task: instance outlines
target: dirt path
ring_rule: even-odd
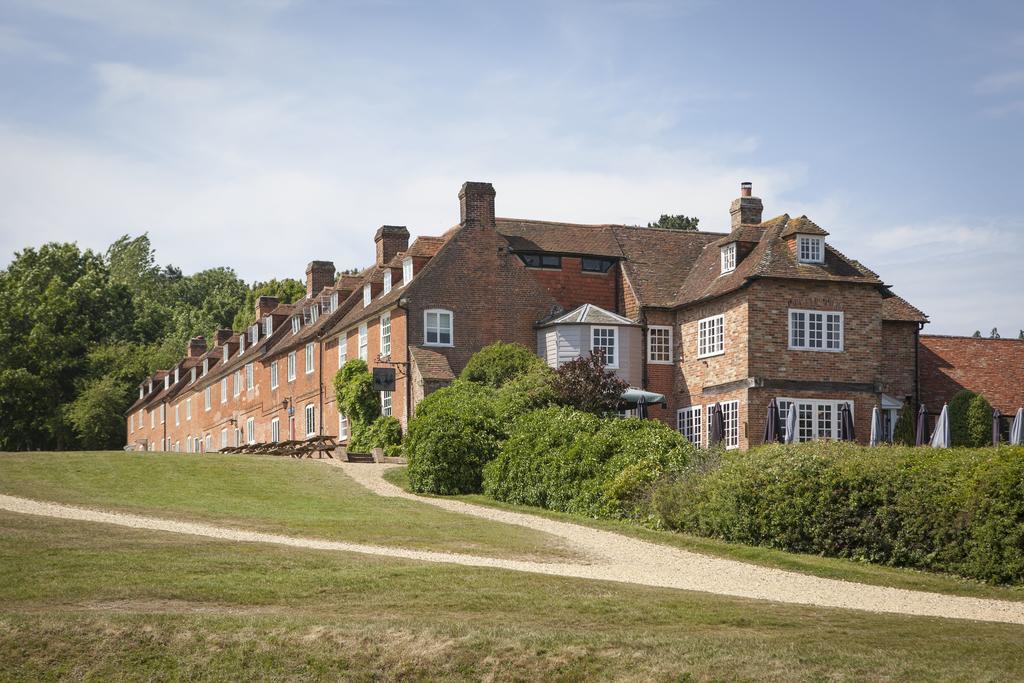
[[[904,614],[1024,624],[1024,603],[951,596],[830,580],[701,555],[583,526],[469,504],[460,501],[417,497],[381,479],[388,466],[329,462],[343,470],[361,484],[380,495],[412,499],[458,513],[526,527],[558,536],[587,556],[588,562],[556,563],[511,560],[294,537],[120,513],[114,513],[0,495],[0,509],[21,513],[244,542],[267,543],[302,548],[359,553],[420,561],[446,563],[579,578],[612,581],[790,603]]]

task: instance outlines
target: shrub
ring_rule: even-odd
[[[335,375],[333,382],[338,409],[347,417],[354,432],[360,426],[368,426],[381,415],[378,393],[373,390],[372,377],[366,362],[360,359],[353,359],[346,362]]]
[[[554,389],[561,404],[599,415],[604,415],[617,410],[622,393],[628,388],[628,384],[620,379],[612,372],[607,370],[602,356],[593,354],[587,357],[582,357],[563,364],[558,368],[554,382]]]
[[[955,394],[948,404],[948,413],[950,424],[951,445],[955,447],[971,445],[967,421],[967,411],[976,394],[968,390],[964,389]]]
[[[438,390],[426,397],[417,407],[416,416],[410,423],[404,450],[409,462],[409,484],[413,491],[448,495],[477,492],[481,489],[482,471],[485,463],[494,457],[505,434],[497,415],[495,390],[491,387],[457,379],[452,385]]]
[[[911,402],[907,400],[904,404],[899,417],[894,427],[893,438],[894,444],[899,445],[914,446],[916,443],[916,413]]]
[[[542,359],[524,345],[498,341],[481,349],[472,356],[460,375],[461,379],[497,388],[501,387],[506,383],[517,378],[538,367],[546,367]]]
[[[600,517],[644,517],[648,516],[647,495],[654,482],[667,471],[682,468],[693,448],[680,434],[658,421],[632,419],[602,418],[567,407],[551,407],[528,413],[517,420],[499,455],[484,468],[484,491],[499,500]]]
[[[510,425],[520,416],[533,410],[554,405],[559,399],[554,387],[555,372],[543,363],[531,368],[526,372],[507,382],[498,391],[496,397],[496,407],[499,418],[504,425]]]
[[[358,424],[352,429],[348,445],[348,450],[357,453],[369,452],[374,448],[386,448],[402,444],[402,432],[401,425],[397,419],[392,416],[381,416],[368,425]]]
[[[976,447],[992,446],[992,407],[985,397],[979,394],[973,397],[966,412],[967,437],[967,445]]]
[[[948,449],[927,450],[903,447],[867,448],[848,443],[771,445],[745,453],[728,453],[706,467],[691,466],[681,474],[658,485],[654,495],[654,508],[667,527],[727,540],[793,551],[867,560],[892,565],[950,572],[993,582],[1024,582],[1024,492],[1019,484],[1024,478],[1024,448]]]

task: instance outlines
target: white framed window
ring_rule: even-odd
[[[337,310],[339,303],[339,296],[338,292],[333,292],[330,297],[330,312]]]
[[[814,236],[800,235],[798,238],[798,258],[800,262],[809,263],[822,263],[824,260],[824,242],[822,237]]]
[[[338,368],[343,367],[347,360],[347,337],[344,333],[338,337]]]
[[[213,442],[212,435],[206,433],[205,437],[205,441],[206,451],[211,451],[213,448]]]
[[[648,362],[654,364],[670,364],[672,361],[672,328],[667,326],[650,326],[648,329]]]
[[[346,416],[339,411],[339,440],[348,439],[348,420]]]
[[[699,447],[702,443],[702,419],[703,413],[702,406],[697,405],[679,409],[677,412],[677,430],[681,433],[693,444]]]
[[[720,248],[721,264],[721,273],[727,273],[735,270],[736,264],[736,243],[734,242]]]
[[[246,387],[247,391],[252,391],[254,388],[254,372],[253,363],[249,363],[245,365],[246,383]]]
[[[274,360],[271,364],[270,369],[270,388],[273,390],[277,389],[279,385],[279,374],[278,361]]]
[[[192,401],[190,396],[185,402],[186,412],[186,421],[190,421],[192,412],[191,407],[191,403]]]
[[[180,403],[174,405],[174,418],[175,426],[180,426]]]
[[[246,441],[249,445],[255,443],[255,421],[253,417],[249,417],[246,421]]]
[[[391,318],[390,311],[382,315],[379,322],[380,328],[380,352],[382,356],[390,356],[391,352]]]
[[[366,283],[363,288],[363,301],[364,307],[369,305],[371,301],[372,297],[372,287],[371,283]]]
[[[393,403],[392,398],[392,391],[380,391],[381,403],[381,414],[384,416],[391,416]]]
[[[246,333],[247,332],[243,331],[239,333],[239,355],[243,355],[246,347]]]
[[[301,321],[301,317],[298,315],[294,315],[291,321],[292,334],[297,334],[301,327],[302,322]]]
[[[368,359],[368,331],[366,322],[359,325],[358,332],[358,358],[364,361]]]
[[[166,419],[166,404],[160,404],[160,424],[164,424]]]
[[[280,423],[279,418],[273,418],[271,421],[271,442],[275,443],[280,441]]]
[[[256,344],[259,338],[259,333],[260,327],[258,323],[254,323],[250,329],[250,345],[252,346]]]
[[[392,273],[390,269],[386,269],[384,273],[383,280],[383,293],[388,293],[392,288]]]
[[[610,368],[618,368],[617,339],[618,327],[609,327],[591,326],[591,350],[596,356],[598,352],[603,352],[603,359],[606,366]]]
[[[724,354],[724,313],[698,320],[698,358]]]
[[[220,400],[221,404],[227,403],[228,393],[228,381],[226,377],[221,379],[220,386]]]
[[[315,344],[311,342],[306,344],[304,357],[305,363],[305,374],[312,374],[314,370],[315,352]]]
[[[310,324],[316,323],[319,317],[319,306],[315,304],[309,308],[309,314]]]
[[[315,407],[312,403],[305,406],[305,422],[306,436],[309,437],[314,435],[316,431],[315,412]]]
[[[840,434],[839,409],[844,404],[849,404],[852,416],[854,409],[854,402],[849,400],[832,400],[777,398],[783,437],[786,435],[788,414],[790,410],[796,410],[796,430],[795,441],[800,442],[819,440],[839,440]]]
[[[429,309],[424,312],[424,344],[432,346],[453,346],[453,312],[443,309]]]
[[[196,380],[196,375],[197,369],[196,367],[192,367],[190,371],[190,384],[195,382]]]
[[[241,387],[241,372],[238,370],[236,370],[233,375],[233,393],[234,397],[238,397],[240,395]]]
[[[228,437],[227,428],[222,428],[220,435],[220,448],[224,448],[228,446]]]
[[[180,439],[179,441],[175,441],[173,450],[175,451],[173,452],[180,452]]]
[[[242,441],[242,431],[239,427],[234,430],[234,446],[240,446]]]
[[[734,400],[720,403],[723,413],[723,423],[724,427],[723,442],[726,449],[735,449],[739,447],[738,435],[739,437],[738,401]],[[705,431],[708,436],[707,442],[710,443],[711,419],[712,405],[707,406],[708,417]]]
[[[844,351],[844,313],[836,311],[817,311],[797,309],[789,309],[789,349],[794,350],[807,350],[839,352]]]
[[[190,453],[193,452],[193,440],[191,435],[188,435],[186,441],[186,452]]]
[[[207,386],[204,390],[204,410],[208,412],[211,408],[212,403],[211,396],[211,387]]]
[[[268,337],[272,334],[273,330],[273,317],[269,315],[264,317],[264,321],[263,325],[264,329],[264,336]]]
[[[288,353],[287,362],[287,380],[292,383],[296,378],[296,351],[292,351]]]
[[[209,358],[204,358],[202,368],[202,375],[208,374],[209,369]],[[165,389],[167,383],[165,377]]]
[[[140,410],[137,415],[138,428],[141,430],[144,426],[144,414],[142,410]]]
[[[129,431],[130,435],[134,433],[134,429],[135,419],[130,417],[128,421]]]
[[[225,343],[223,347],[223,357],[222,361],[226,365],[229,359],[230,355],[229,343]]]
[[[412,280],[414,271],[413,260],[411,257],[407,257],[402,261],[403,279],[402,285],[408,284]]]

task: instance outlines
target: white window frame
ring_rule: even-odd
[[[276,443],[280,441],[280,419],[276,417],[271,420],[271,442]]]
[[[823,237],[810,235],[798,235],[797,240],[797,252],[798,260],[802,263],[824,263],[824,258],[825,250]]]
[[[653,364],[672,364],[673,360],[673,328],[669,326],[652,325],[648,327],[647,345],[648,347],[648,363]],[[656,350],[654,344],[656,336],[660,336],[664,333],[667,333],[666,347],[664,351],[667,357],[661,357],[662,350],[660,348]],[[655,331],[659,335],[654,335]],[[659,355],[656,359],[656,353]]]
[[[239,397],[241,390],[241,373],[237,368],[233,375],[233,397]]]
[[[725,354],[724,314],[718,314],[698,320],[697,349],[697,358],[706,358]]]
[[[366,323],[361,323],[358,328],[358,358],[365,361],[368,360],[368,329]]]
[[[247,392],[249,391],[253,391],[255,386],[254,379],[254,370],[253,363],[250,362],[245,365],[246,387]]]
[[[296,356],[297,352],[293,350],[288,353],[287,360],[287,382],[293,382],[296,378]]]
[[[343,333],[338,337],[338,367],[339,369],[344,366],[347,361],[347,334]]]
[[[273,331],[273,320],[272,316],[268,315],[264,317],[264,335],[267,337],[271,336]]]
[[[174,409],[175,427],[180,426],[180,402],[174,405]]]
[[[304,355],[305,369],[305,374],[311,374],[314,372],[315,360],[315,345],[312,341],[306,344]]]
[[[777,397],[776,401],[778,405],[783,438],[786,433],[786,420],[789,410],[796,406],[798,411],[796,424],[797,430],[795,441],[800,442],[819,440],[838,440],[840,435],[839,411],[842,404],[849,404],[852,417],[855,413],[855,404],[853,400],[839,399],[835,400],[783,397]],[[826,434],[822,428],[825,415],[822,410],[823,406],[828,408],[827,414],[830,423]]]
[[[736,242],[731,243],[720,247],[720,253],[721,273],[724,274],[734,271],[736,267],[737,255]]]
[[[278,361],[276,360],[271,363],[270,370],[270,386],[271,390],[276,390],[279,385],[279,370]]]
[[[339,296],[338,292],[333,292],[330,297],[330,312],[336,311],[339,305]]]
[[[383,293],[389,293],[392,288],[392,274],[390,268],[389,268],[384,271],[383,280]]]
[[[255,444],[255,421],[254,417],[249,417],[246,421],[246,440],[247,444]]]
[[[845,314],[841,311],[828,311],[804,309],[788,309],[788,350],[842,353],[845,347]]]
[[[309,309],[310,324],[314,324],[318,321],[320,312],[318,304],[313,304]]]
[[[339,411],[339,440],[348,439],[348,434],[349,429],[348,418],[344,414]]]
[[[391,315],[389,311],[380,316],[379,322],[380,332],[380,355],[387,358],[391,353]]]
[[[445,309],[434,308],[424,310],[424,346],[447,347],[454,347],[454,315],[452,311]],[[445,328],[441,326],[441,318],[446,315],[448,321],[447,330],[449,341],[446,343],[441,341],[441,336],[444,332]],[[436,316],[436,324],[431,324],[431,316]],[[435,336],[435,341],[430,341],[430,336],[432,332]]]
[[[191,403],[191,397],[185,400],[186,410],[186,421],[190,421],[192,416]]]
[[[221,381],[221,390],[220,394],[221,398],[220,402],[223,404],[227,402],[228,394],[228,381],[227,377],[223,377]]]
[[[220,448],[222,449],[228,446],[227,428],[222,428],[220,435]]]
[[[414,265],[412,257],[406,257],[402,263],[403,279],[402,284],[403,286],[411,282],[414,275]]]
[[[204,390],[204,410],[208,412],[211,410],[212,404],[212,396],[211,387],[207,386]]]
[[[310,403],[304,407],[304,414],[306,434],[307,438],[316,434],[316,423],[315,408],[314,404]]]
[[[393,406],[393,396],[391,391],[380,391],[381,411],[382,416],[392,416]]]
[[[590,327],[590,350],[592,354],[597,349],[605,350],[604,361],[607,368],[614,369],[619,369],[620,353],[618,327],[614,326],[599,326],[595,325]],[[611,332],[611,354],[607,353],[605,344],[599,345],[595,345],[595,337],[606,332]]]
[[[372,299],[372,287],[371,283],[366,283],[363,287],[363,303],[364,307],[369,306]]]
[[[160,407],[160,424],[164,424],[166,420],[166,404],[161,402]]]
[[[206,434],[205,437],[206,451],[213,451],[213,440],[211,434]]]
[[[298,333],[301,327],[302,322],[300,315],[296,315],[292,317],[291,323],[292,333],[293,335]]]
[[[723,421],[724,431],[722,441],[728,451],[739,448],[739,400],[732,400],[730,401],[724,401],[719,403],[723,411]],[[707,404],[705,413],[706,417],[704,431],[706,442],[710,444],[711,416],[713,408],[713,404]]]
[[[695,446],[701,447],[703,442],[703,406],[698,405],[681,408],[677,410],[677,430],[682,434]]]

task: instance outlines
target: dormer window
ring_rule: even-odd
[[[176,367],[174,371],[174,382],[176,383],[180,381],[179,367]]]
[[[725,274],[734,270],[736,266],[736,243],[734,242],[720,248],[721,262],[721,273]]]
[[[145,398],[144,397],[145,390],[144,387],[140,386],[139,389],[139,399]]]
[[[192,367],[190,371],[190,383],[195,382],[196,378],[196,368]]]
[[[255,345],[259,337],[259,324],[254,324],[250,330],[250,345]]]
[[[402,267],[403,265],[403,285],[407,284],[412,281],[413,275],[413,259],[410,257],[408,257],[403,260]]]
[[[371,301],[372,297],[372,292],[371,283],[366,283],[363,288],[363,301],[364,307],[369,305]]]
[[[309,308],[309,316],[310,324],[316,323],[319,317],[319,306],[315,304]]]
[[[384,276],[383,291],[386,295],[392,288],[392,274],[390,269],[385,271]]]
[[[265,316],[264,321],[264,335],[269,337],[272,333],[273,329],[273,320],[272,316]]]
[[[292,332],[293,334],[297,334],[301,326],[301,317],[297,315],[292,318],[291,322]]]
[[[560,256],[545,254],[518,254],[521,260],[528,268],[555,269],[561,269],[562,265]]]
[[[170,380],[169,375],[167,376],[165,376],[164,386],[164,390],[165,389],[169,388],[169,383],[170,385],[169,378]]]
[[[243,354],[245,350],[246,342],[246,335],[244,331],[240,333],[239,340],[239,354]]]
[[[229,361],[230,351],[229,344],[225,343],[223,347],[223,361],[225,364]]]
[[[209,369],[209,359],[207,358],[203,360],[203,367],[202,374],[204,375],[208,373]]]
[[[798,236],[797,252],[799,261],[805,263],[823,263],[824,259],[824,242],[822,237],[803,235]]]
[[[330,311],[334,311],[337,310],[339,303],[339,295],[336,291],[330,295]]]

